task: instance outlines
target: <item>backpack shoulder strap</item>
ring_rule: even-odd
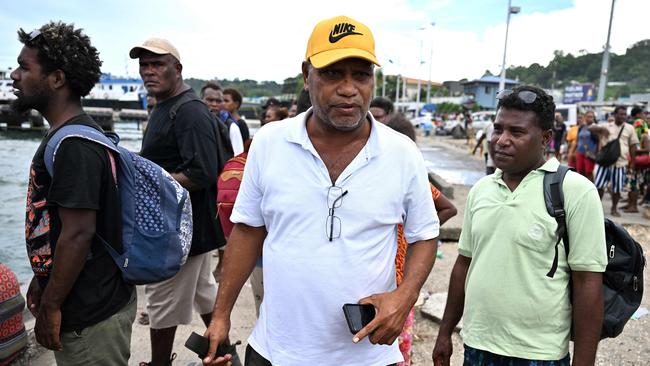
[[[45,149],[44,156],[45,165],[49,175],[53,177],[54,163],[56,153],[61,143],[67,138],[73,137],[78,138],[82,138],[102,145],[108,149],[120,154],[115,142],[108,137],[104,135],[104,133],[92,127],[84,125],[67,125],[60,128],[52,137],[48,142]]]
[[[626,123],[625,121],[622,125],[620,130],[619,131],[617,138],[617,140],[620,140],[621,135],[625,128]]]
[[[558,237],[555,246],[555,255],[551,269],[546,275],[552,279],[557,269],[558,263],[558,246],[561,240],[563,240],[567,258],[569,251],[569,241],[568,232],[566,224],[566,213],[564,209],[564,200],[562,188],[563,181],[570,168],[561,164],[555,172],[547,172],[544,177],[544,181],[543,185],[544,191],[544,198],[547,211],[549,215],[555,218],[558,225],[556,233]]]
[[[179,99],[171,108],[169,112],[169,118],[173,121],[176,117],[178,113],[178,110],[185,104],[192,101],[201,101],[195,93],[191,92],[184,92]]]

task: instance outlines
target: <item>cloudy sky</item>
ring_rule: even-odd
[[[324,18],[344,14],[367,24],[375,35],[378,57],[386,73],[428,79],[430,69],[433,81],[480,77],[486,69],[498,74],[502,59],[505,31],[507,0],[302,0],[196,0],[174,1],[170,0],[48,1],[23,0],[4,3],[0,15],[0,69],[13,67],[21,46],[16,39],[16,28],[31,30],[50,20],[63,20],[84,28],[102,55],[103,71],[119,75],[137,76],[137,62],[128,58],[129,49],[152,35],[170,39],[180,51],[186,77],[270,80],[279,81],[299,73],[308,37],[314,25]],[[548,64],[555,49],[573,53],[599,51],[605,45],[611,0],[513,0],[512,6],[521,6],[521,12],[511,18],[507,65]],[[635,42],[650,38],[650,0],[617,0],[615,9],[611,43],[614,52],[622,53]]]

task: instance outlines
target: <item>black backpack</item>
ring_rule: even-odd
[[[215,118],[212,122],[214,128],[215,136],[217,140],[217,146],[218,174],[221,174],[227,161],[233,157],[232,145],[231,144],[227,127],[220,121],[216,115],[210,112],[210,115]],[[174,121],[180,108],[186,103],[195,101],[204,104],[204,102],[192,91],[183,94],[170,109],[169,114],[170,121]]]
[[[610,141],[602,147],[596,156],[595,160],[597,164],[601,166],[606,167],[613,165],[619,158],[621,153],[620,142],[620,138],[625,126],[624,124],[620,130],[617,139]]]
[[[606,218],[604,222],[606,235],[605,248],[608,258],[608,263],[603,278],[604,317],[601,338],[614,338],[622,332],[624,326],[640,305],[643,294],[643,271],[646,263],[642,247],[629,234],[623,227]],[[544,194],[546,207],[549,214],[556,219],[558,226],[557,231],[558,239],[555,245],[555,256],[552,267],[547,276],[552,278],[557,270],[558,260],[558,247],[560,240],[563,240],[567,259],[569,252],[569,241],[563,200],[562,186],[564,178],[570,168],[561,164],[556,172],[546,172],[544,179]]]

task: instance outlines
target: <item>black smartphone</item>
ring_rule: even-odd
[[[369,304],[343,304],[343,311],[349,328],[352,334],[356,334],[364,327],[374,319],[375,315],[375,309],[373,305]]]
[[[202,359],[207,355],[209,348],[209,339],[198,334],[193,331],[185,343],[185,347],[189,349],[198,355]]]
[[[185,343],[185,347],[196,353],[198,357],[202,359],[206,357],[209,349],[209,339],[194,332],[192,333]],[[224,344],[220,344],[217,349],[216,356],[219,357],[223,356],[227,354],[233,354],[236,350],[236,345],[240,343],[236,343],[229,346]]]

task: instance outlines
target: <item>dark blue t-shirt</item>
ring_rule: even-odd
[[[587,126],[581,126],[578,133],[578,143],[576,151],[582,154],[586,154],[586,150],[596,154],[598,147],[598,141],[596,136],[591,132]]]

